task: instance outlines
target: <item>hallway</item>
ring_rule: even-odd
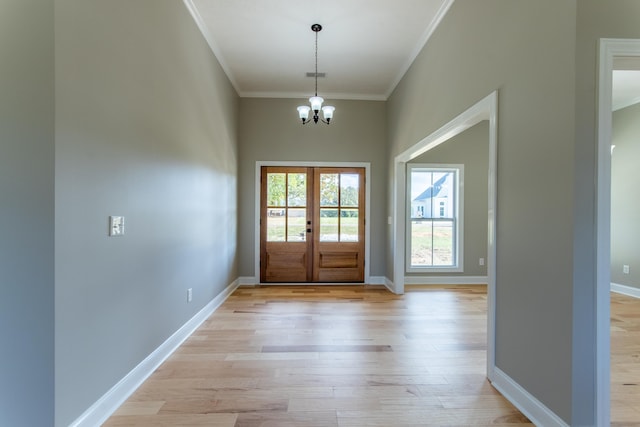
[[[403,296],[392,295],[385,288],[354,286],[285,286],[275,287],[240,288],[179,348],[107,422],[104,426],[189,425],[225,426],[296,426],[315,427],[450,425],[531,425],[524,416],[491,387],[486,378],[486,286],[414,287]]]

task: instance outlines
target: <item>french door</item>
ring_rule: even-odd
[[[262,282],[364,282],[365,195],[364,168],[324,167],[278,167],[266,166],[261,168],[260,273]]]

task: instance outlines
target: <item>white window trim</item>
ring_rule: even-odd
[[[464,250],[463,246],[464,238],[464,164],[439,164],[407,163],[406,183],[406,228],[405,249],[406,253],[405,260],[406,264],[405,269],[407,273],[459,273],[464,272]],[[455,210],[454,215],[456,219],[455,224],[454,236],[455,256],[456,264],[452,266],[413,266],[411,263],[411,210],[411,173],[413,169],[436,169],[446,171],[457,171],[457,178],[458,182],[455,194]]]

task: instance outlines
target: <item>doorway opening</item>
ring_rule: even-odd
[[[495,332],[496,236],[497,153],[497,113],[498,93],[495,91],[434,132],[396,157],[394,173],[393,230],[393,245],[394,255],[392,288],[395,293],[400,294],[404,293],[405,283],[405,271],[406,207],[406,168],[408,162],[444,142],[485,120],[489,120],[489,150],[488,195],[487,280],[487,377],[493,382],[495,375]]]
[[[611,281],[611,148],[613,129],[613,109],[612,105],[613,83],[613,73],[618,62],[629,60],[636,61],[640,60],[640,40],[628,39],[600,39],[600,45],[598,95],[597,173],[596,202],[596,347],[596,417],[598,425],[609,425],[611,416],[611,389],[610,358],[611,354],[610,341],[610,303]]]

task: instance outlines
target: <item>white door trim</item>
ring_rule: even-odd
[[[414,158],[452,138],[484,120],[489,120],[488,223],[487,273],[488,281],[487,298],[488,302],[487,313],[488,324],[487,335],[487,375],[490,380],[494,379],[495,357],[495,299],[496,277],[496,228],[497,172],[497,122],[498,92],[495,91],[437,130],[396,157],[394,168],[393,235],[392,239],[394,252],[393,291],[398,294],[404,293],[405,281],[405,236],[406,222],[405,217],[406,201],[406,163]]]
[[[370,216],[370,184],[371,180],[370,173],[371,164],[368,162],[320,162],[298,161],[256,161],[255,176],[255,205],[254,222],[255,226],[254,235],[254,278],[253,283],[260,284],[260,203],[261,185],[260,180],[262,166],[303,167],[343,167],[347,168],[352,167],[365,168],[365,250],[364,283],[369,285],[371,281],[370,272],[370,225],[371,221]]]
[[[612,120],[612,77],[616,58],[625,57],[640,57],[640,39],[600,39],[599,53],[597,163],[596,212],[596,349],[596,417],[597,425],[609,425],[610,421],[610,294],[611,287],[610,278],[610,256],[611,160]]]

